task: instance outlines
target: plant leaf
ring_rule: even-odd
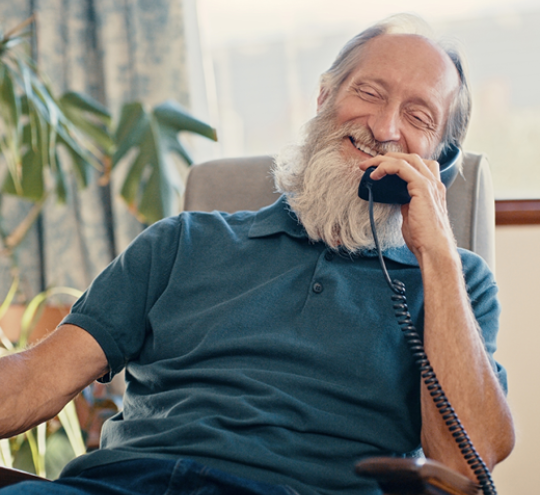
[[[141,200],[138,209],[139,214],[144,218],[146,223],[153,223],[163,218],[174,214],[173,208],[175,197],[179,195],[183,192],[183,187],[177,173],[175,166],[167,156],[163,156],[159,167],[154,167],[150,178],[145,186]]]
[[[38,476],[46,477],[44,459],[40,457],[37,442],[34,435],[37,429],[33,429],[26,432],[24,434],[26,437],[31,453],[31,458],[34,466],[35,472]],[[22,447],[21,449],[19,452],[22,452]]]
[[[0,465],[5,467],[12,468],[13,466],[13,459],[11,453],[10,443],[9,439],[3,438],[5,439],[0,439]]]
[[[73,451],[72,447],[66,434],[61,428],[47,437],[47,448],[45,456],[45,470],[49,479],[57,479],[65,465],[76,457]]]
[[[138,206],[137,210],[144,222],[150,224],[166,216],[165,211],[164,202],[166,199],[161,194],[161,180],[159,167],[153,167],[150,177],[144,188],[142,198]]]
[[[4,300],[0,306],[0,320],[4,317],[12,303],[16,295],[20,280],[19,276],[15,276],[12,282],[9,290]],[[15,348],[11,342],[7,337],[0,326],[0,342],[9,352]]]
[[[18,129],[20,120],[21,108],[20,100],[16,95],[11,73],[7,66],[3,66],[2,82],[2,86],[0,94],[0,97],[2,105],[2,114],[5,122],[9,127],[13,129],[14,136],[19,134]]]
[[[64,144],[66,149],[71,157],[73,168],[77,181],[79,187],[83,189],[87,186],[90,180],[91,176],[91,169],[93,168],[90,163],[86,160],[80,155],[75,152],[72,148],[66,145],[64,140],[59,136],[59,143]]]
[[[36,295],[28,304],[22,316],[21,323],[21,335],[19,343],[20,346],[24,346],[32,332],[40,316],[40,311],[47,300],[56,295],[68,295],[77,298],[83,294],[80,290],[69,287],[59,286],[61,287],[52,287]]]
[[[173,151],[186,161],[188,165],[192,163],[191,158],[178,139],[179,132],[183,130],[194,132],[216,140],[216,134],[214,129],[189,115],[180,105],[172,101],[168,101],[156,107],[148,116],[141,104],[137,102],[125,105],[116,132],[118,147],[112,162],[117,163],[133,147],[139,148],[131,164],[120,192],[133,212],[145,223],[152,223],[164,217],[175,213],[173,209],[174,200],[184,189],[175,165],[169,156]]]
[[[178,138],[178,131],[168,126],[164,125],[160,123],[159,126],[160,130],[160,134],[163,144],[164,149],[175,152],[190,166],[193,162],[191,157],[185,149],[180,142]]]
[[[15,276],[11,284],[9,291],[4,300],[0,306],[0,319],[2,319],[7,312],[16,295],[18,286],[20,281],[19,276]]]
[[[153,112],[160,125],[172,128],[178,132],[183,131],[187,131],[195,133],[216,141],[217,141],[217,135],[215,129],[199,120],[193,117],[176,102],[171,100],[168,100],[154,108]]]
[[[166,216],[173,214],[174,197],[178,194],[181,188],[181,183],[174,165],[169,158],[160,133],[160,127],[151,114],[143,140],[139,145],[138,153],[128,172],[122,188],[122,195],[141,220],[146,223],[152,223]],[[149,179],[145,178],[149,173]]]
[[[115,138],[117,145],[117,149],[113,157],[112,166],[114,167],[125,155],[131,148],[139,145],[141,140],[144,139],[145,135],[148,131],[149,125],[149,117],[141,103],[136,102],[127,104],[122,107],[120,120],[115,133]]]
[[[18,450],[14,453],[13,460],[13,468],[25,471],[36,475],[36,469],[34,465],[33,454],[30,444],[28,439],[24,439]]]
[[[60,106],[64,108],[76,108],[80,110],[85,111],[99,118],[104,124],[109,125],[111,124],[111,117],[110,113],[106,107],[86,94],[71,91],[64,94],[60,99]]]
[[[9,173],[13,180],[13,184],[16,191],[21,191],[20,178],[20,155],[19,151],[20,147],[19,126],[20,106],[20,102],[15,93],[12,77],[8,67],[5,65],[0,65],[0,115],[3,121],[5,131],[2,137],[0,145],[0,151],[5,157]]]
[[[56,192],[57,198],[60,203],[65,204],[67,197],[67,186],[65,174],[60,163],[59,162],[58,155],[55,148],[54,152],[55,158],[54,167],[51,167],[54,175],[56,179]]]
[[[107,155],[111,155],[114,147],[114,142],[109,129],[111,121],[111,117],[107,109],[98,102],[86,95],[74,92],[68,92],[61,97],[59,101],[59,105],[65,116],[78,130],[84,133],[94,142],[103,149]]]
[[[40,153],[36,153],[31,149],[29,149],[22,159],[22,178],[21,182],[22,188],[22,192],[21,196],[36,201],[43,197],[45,189],[44,182],[42,157]]]
[[[47,125],[41,121],[39,122],[43,125],[38,125],[33,134],[29,123],[24,129],[22,142],[25,146],[27,151],[23,156],[21,162],[21,174],[18,186],[14,183],[12,175],[7,175],[3,185],[2,190],[7,193],[17,195],[35,201],[41,200],[45,192],[44,177],[44,160],[46,161],[48,157],[48,145],[42,145],[43,134],[48,134],[43,132],[43,127]],[[36,141],[35,146],[32,141],[35,136]]]
[[[155,161],[156,157],[156,152],[151,129],[148,127],[143,138],[140,143],[136,157],[130,166],[127,174],[121,189],[121,195],[130,206],[135,205],[139,189],[144,187],[143,173],[148,165]]]
[[[76,456],[83,455],[86,451],[84,441],[81,433],[81,429],[76,411],[74,402],[70,401],[62,410],[58,415],[58,417],[62,425],[69,440],[69,443],[73,451]]]

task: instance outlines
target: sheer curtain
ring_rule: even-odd
[[[35,12],[36,18],[33,54],[41,71],[48,77],[56,95],[70,89],[87,93],[108,107],[116,117],[123,102],[138,100],[150,106],[171,98],[186,106],[189,102],[187,83],[184,17],[182,0],[19,0],[0,2],[0,22],[5,33]],[[81,192],[72,186],[67,205],[59,205],[51,197],[39,221],[28,236],[20,250],[20,264],[24,269],[24,289],[27,294],[35,294],[46,287],[64,285],[84,289],[91,281],[143,228],[132,216],[118,197],[117,190],[122,165],[109,186],[98,186],[100,172],[96,171],[92,186]],[[29,203],[4,195],[1,207],[6,230],[11,230],[31,207]],[[9,265],[5,259],[0,259],[0,299],[5,295],[9,287]],[[6,172],[5,164],[0,163],[0,177]]]

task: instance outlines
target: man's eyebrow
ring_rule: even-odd
[[[389,88],[389,84],[383,79],[376,77],[363,76],[359,76],[351,81],[350,86],[359,86],[363,84],[368,84],[373,83],[377,84],[381,86],[385,89],[388,90]]]

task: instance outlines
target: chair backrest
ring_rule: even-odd
[[[256,210],[275,201],[280,195],[275,192],[270,170],[274,161],[271,156],[257,156],[214,160],[193,166],[187,179],[184,210],[212,211],[217,210],[231,212],[242,210]],[[458,246],[475,252],[484,258],[493,271],[494,269],[495,254],[494,250],[495,218],[494,199],[489,165],[484,155],[464,152],[462,172],[449,189],[447,195],[448,210]]]

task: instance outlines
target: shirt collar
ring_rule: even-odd
[[[291,209],[284,195],[282,195],[276,202],[269,206],[263,208],[256,213],[254,221],[249,231],[248,238],[257,238],[264,237],[279,233],[285,233],[290,236],[296,238],[308,238],[307,234],[295,213]],[[386,258],[404,265],[419,266],[417,259],[411,251],[405,245],[400,247],[390,248],[383,252],[383,256]],[[351,256],[351,258],[364,257],[373,257],[377,256],[377,251],[365,249]]]
[[[410,251],[406,245],[398,247],[390,248],[383,251],[383,257],[401,264],[419,267],[418,261],[414,254]],[[360,256],[369,257],[374,257],[378,256],[376,250],[361,250],[359,253]]]
[[[253,223],[249,231],[249,238],[253,238],[264,237],[279,233],[285,233],[292,237],[299,238],[308,238],[307,234],[295,213],[291,209],[284,195],[282,195],[276,202],[269,206],[263,208],[257,212]]]

